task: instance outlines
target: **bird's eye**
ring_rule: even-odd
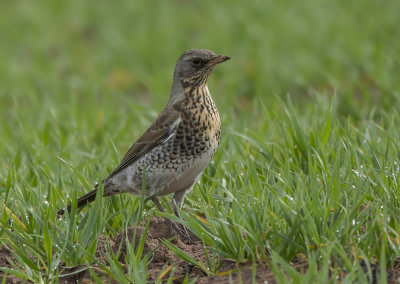
[[[203,65],[204,61],[198,58],[196,58],[192,60],[191,63],[194,67],[198,67]]]

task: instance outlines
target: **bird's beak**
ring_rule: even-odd
[[[231,57],[223,55],[216,55],[209,63],[214,66],[215,65],[219,64],[226,61],[230,59]]]

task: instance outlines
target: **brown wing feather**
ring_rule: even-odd
[[[173,108],[167,107],[159,116],[156,120],[140,138],[133,144],[124,157],[120,163],[109,175],[103,182],[109,179],[114,176],[133,163],[142,157],[147,153],[156,147],[167,141],[170,137],[170,135],[173,131],[173,126],[176,125],[180,117],[179,113],[175,110]]]
[[[175,126],[178,124],[180,118],[180,114],[171,107],[167,107],[159,116],[156,120],[142,136],[131,147],[122,160],[118,167],[113,170],[107,178],[102,181],[104,182],[117,174],[142,157],[147,153],[159,145],[168,141],[174,131]],[[95,200],[98,186],[96,185],[92,191],[79,198],[77,202],[77,207],[79,208]],[[66,211],[62,209],[56,214],[62,214]],[[67,211],[70,212],[71,208],[71,204],[67,206]]]

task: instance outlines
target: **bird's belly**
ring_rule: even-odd
[[[214,155],[215,151],[211,149],[207,150],[209,151],[204,152],[201,156],[186,164],[181,166],[181,170],[179,174],[175,174],[172,180],[169,184],[165,184],[164,188],[157,195],[165,195],[179,191],[187,188],[191,186],[199,177],[205,169]]]

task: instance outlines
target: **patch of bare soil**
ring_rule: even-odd
[[[394,263],[393,268],[387,270],[387,282],[390,283],[400,283],[400,258],[397,258]]]
[[[240,282],[247,283],[251,282],[253,276],[251,265],[239,265],[232,261],[226,260],[222,260],[219,276],[209,276],[204,272],[198,268],[191,265],[178,257],[165,246],[161,245],[163,239],[167,239],[175,237],[171,242],[176,246],[196,260],[204,264],[206,263],[202,241],[189,232],[190,236],[194,243],[189,242],[176,235],[176,233],[171,231],[168,225],[163,219],[153,218],[151,221],[143,253],[144,255],[153,250],[155,250],[154,254],[148,266],[149,278],[149,282],[155,282],[161,271],[168,265],[174,265],[176,269],[173,278],[175,283],[181,283],[187,273],[190,279],[198,278],[198,283],[215,283],[216,280],[221,283]],[[131,228],[128,231],[119,235],[115,242],[114,250],[116,253],[121,246],[121,254],[119,260],[121,263],[125,263],[126,251],[126,236],[130,243],[135,235],[135,248],[138,244],[143,231],[143,227]],[[268,283],[276,283],[271,271],[264,266],[258,265],[255,279],[262,282],[268,279]],[[167,273],[162,279],[168,279],[169,275]]]
[[[15,260],[12,255],[11,251],[9,251],[6,247],[2,246],[4,247],[0,247],[0,267],[5,268],[10,268],[12,267],[9,262],[8,259],[13,260],[15,263]],[[20,283],[21,280],[19,278],[12,275],[7,275],[5,280],[7,284],[10,283],[10,284],[15,283]],[[0,282],[3,281],[5,274],[4,272],[0,271]]]
[[[175,238],[170,242],[172,243],[196,259],[201,258],[203,250],[201,241],[192,234],[189,234],[194,242],[193,244],[183,241],[180,237],[175,235],[175,232],[172,233],[168,225],[163,219],[153,218],[151,221],[145,244],[144,246],[143,255],[155,249],[155,251],[148,266],[149,277],[149,281],[155,281],[162,269],[167,264],[174,264],[176,267],[175,276],[183,276],[187,273],[191,274],[196,273],[202,275],[201,271],[195,269],[190,265],[179,258],[165,246],[160,244],[162,244],[162,240],[166,239]],[[118,260],[122,263],[125,263],[126,251],[126,236],[129,240],[131,242],[135,233],[135,248],[138,245],[144,228],[140,227],[135,228],[129,227],[127,232],[122,233],[117,237],[115,243],[114,250],[116,253],[121,245],[121,254]]]

